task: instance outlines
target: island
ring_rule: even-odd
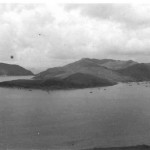
[[[104,59],[101,60],[97,59],[83,58],[79,60],[61,67],[58,67],[50,68],[35,75],[33,79],[31,80],[26,80],[24,79],[8,81],[2,82],[0,83],[0,87],[11,87],[24,88],[45,89],[74,89],[81,88],[98,87],[111,86],[116,84],[120,82],[135,82],[150,81],[150,64],[148,63],[141,63],[135,62],[131,60],[123,61],[122,60]],[[1,67],[0,65],[0,69],[1,71]]]

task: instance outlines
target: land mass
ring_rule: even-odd
[[[0,63],[0,76],[25,76],[32,75],[34,74],[30,71],[18,65],[12,64]]]
[[[0,85],[2,87],[8,87],[37,88],[44,89],[42,88],[55,89],[59,89],[78,88],[98,87],[105,86],[109,86],[117,84],[119,82],[133,82],[150,81],[150,64],[146,63],[139,63],[131,60],[125,61],[109,59],[101,59],[103,60],[96,59],[84,58],[82,59],[77,61],[61,67],[58,67],[50,68],[38,74],[37,73],[33,79],[34,80],[17,80],[1,82]]]
[[[24,80],[26,79],[14,80],[10,81],[0,82],[0,86],[3,87],[10,87],[25,88],[42,89],[48,90],[49,89],[64,89],[79,88],[96,87],[106,86],[110,86],[116,84],[115,82],[111,82],[104,79],[101,79],[97,77],[91,75],[79,73],[77,73],[63,79],[57,78],[53,78],[45,80],[41,79],[37,80]]]

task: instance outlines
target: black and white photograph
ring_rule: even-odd
[[[62,2],[59,1],[55,2],[29,2],[23,3],[15,2],[0,2],[0,150],[150,150],[150,3],[141,2],[137,3],[103,2]]]

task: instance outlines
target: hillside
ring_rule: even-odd
[[[149,81],[150,79],[150,65],[142,63],[140,64],[136,64],[127,68],[118,70],[117,72],[121,74],[126,76],[130,76],[134,81]]]
[[[26,69],[25,69],[22,67],[18,65],[9,64],[1,63],[0,64],[0,75],[7,76],[21,76],[32,75],[34,74],[30,71]]]
[[[76,74],[71,75],[64,79],[62,79],[66,82],[83,87],[90,87],[103,86],[114,85],[115,83],[116,82],[111,82],[107,80],[103,79],[87,74],[80,73],[76,73]]]
[[[43,79],[58,78],[63,79],[71,75],[76,73],[80,73],[92,75],[99,78],[108,80],[112,82],[117,82],[130,80],[130,77],[123,76],[121,75],[117,72],[104,66],[101,65],[105,63],[110,61],[114,61],[112,60],[107,59],[103,60],[92,59],[84,58],[86,59],[82,59],[73,63],[71,63],[62,67],[58,67],[47,69],[47,70],[40,73],[35,76],[35,79]]]
[[[136,64],[138,64],[138,63],[131,60],[127,61],[113,60],[114,61],[109,61],[105,63],[102,64],[102,66],[106,66],[105,67],[113,70],[117,70],[126,68],[132,66]]]
[[[126,68],[133,65],[137,64],[137,62],[130,60],[124,61],[126,60],[118,60],[108,59],[104,59],[98,60],[100,59],[93,59],[85,58],[82,60],[87,60],[95,63],[101,66],[103,66],[109,69],[116,70]]]
[[[27,88],[44,89],[60,89],[77,88],[82,88],[93,87],[110,86],[116,84],[115,82],[111,82],[107,80],[101,79],[97,77],[91,75],[79,73],[77,73],[72,75],[71,75],[63,79],[55,78],[53,78],[45,80],[16,80],[10,81],[0,82],[0,86],[3,87],[10,87]]]

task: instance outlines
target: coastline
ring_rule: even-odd
[[[150,150],[150,146],[148,145],[143,145],[145,144],[141,145],[131,146],[117,147],[106,147],[96,148],[82,149],[83,150]]]

